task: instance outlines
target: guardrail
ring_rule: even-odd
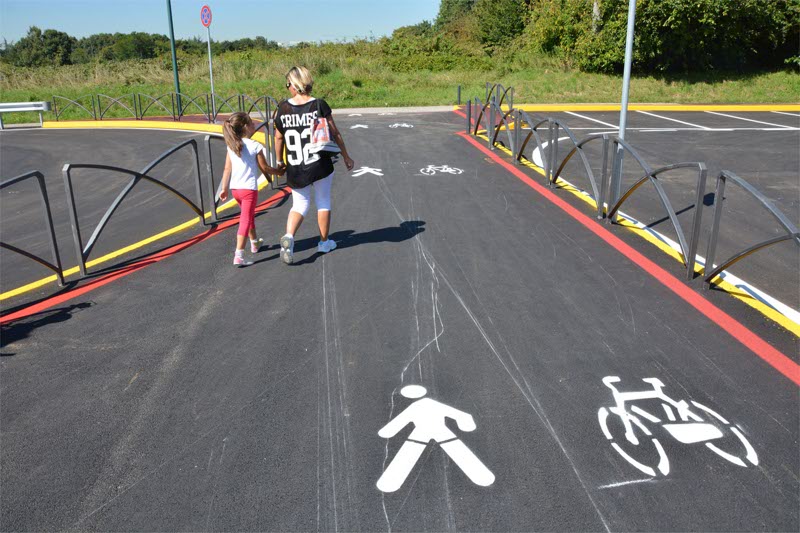
[[[194,96],[181,93],[169,92],[155,97],[145,93],[132,93],[116,97],[103,94],[89,94],[73,99],[62,96],[53,96],[52,110],[57,121],[61,120],[65,112],[71,109],[78,109],[93,120],[102,120],[112,118],[107,115],[112,108],[124,110],[126,116],[138,120],[154,116],[164,116],[178,122],[188,116],[201,116],[209,123],[216,123],[221,115],[238,112],[244,112],[250,114],[257,113],[261,120],[272,118],[278,103],[275,99],[267,95],[254,98],[246,94],[235,94],[226,98],[217,94],[205,93]]]
[[[32,171],[7,180],[0,183],[0,190],[1,190],[32,178],[36,179],[38,184],[43,210],[45,225],[48,231],[50,246],[54,262],[50,262],[41,257],[10,244],[0,241],[0,248],[4,248],[28,258],[53,271],[57,275],[58,286],[63,286],[64,282],[63,269],[56,239],[49,199],[47,192],[44,176],[40,171]]]
[[[509,149],[516,165],[527,159],[526,152],[534,141],[532,162],[541,168],[549,186],[554,187],[570,161],[577,153],[582,175],[588,182],[582,191],[595,202],[597,218],[615,224],[622,205],[646,183],[651,185],[677,236],[679,250],[686,272],[687,281],[694,279],[702,225],[702,214],[707,183],[707,168],[704,162],[682,162],[653,169],[632,145],[612,134],[592,134],[580,139],[560,120],[551,116],[535,117],[522,110],[513,108],[513,88],[486,83],[485,102],[477,97],[466,102],[466,133],[476,136],[484,135],[490,150],[502,145]],[[703,284],[707,285],[727,268],[753,253],[783,241],[792,240],[800,247],[800,235],[796,226],[763,195],[743,179],[728,171],[721,171],[716,184],[714,220],[709,241]],[[780,224],[785,233],[781,236],[766,240],[736,253],[717,266],[714,262],[722,214],[722,200],[727,180],[737,184],[762,204]],[[687,209],[694,209],[690,227],[686,230],[682,225],[674,208],[662,185],[662,179],[667,172],[693,170],[696,176],[693,187],[694,204]],[[625,154],[640,166],[641,172],[632,184],[622,191],[622,165]],[[593,168],[588,146],[602,141],[599,180]],[[506,95],[510,95],[508,109],[501,107]],[[569,145],[566,150],[562,150],[562,141]],[[507,133],[505,139],[500,135],[503,130]],[[537,153],[541,160],[535,162]]]

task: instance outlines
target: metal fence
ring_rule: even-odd
[[[617,216],[621,207],[647,183],[652,187],[677,237],[687,280],[694,280],[702,223],[702,216],[707,180],[707,168],[704,162],[681,162],[653,169],[636,149],[618,136],[610,134],[592,134],[580,139],[562,122],[556,118],[548,116],[534,118],[529,113],[513,107],[513,88],[487,83],[484,101],[477,97],[466,102],[466,132],[471,135],[485,137],[489,149],[494,150],[499,146],[506,147],[517,165],[526,159],[532,143],[541,160],[532,162],[541,168],[549,186],[554,187],[567,165],[577,154],[579,172],[575,179],[586,181],[579,186],[596,204],[596,217],[610,223],[618,223]],[[710,233],[704,277],[704,287],[727,268],[749,255],[783,241],[791,240],[800,247],[800,235],[796,226],[761,193],[743,179],[728,171],[722,171],[717,179],[714,197],[714,219]],[[783,230],[783,235],[759,243],[734,254],[719,265],[714,264],[722,216],[723,195],[728,181],[736,184],[761,204],[775,219]],[[663,177],[671,172],[693,170],[695,176],[693,188],[694,210],[690,227],[684,228],[662,184]],[[636,180],[626,190],[622,190],[622,162],[625,154],[638,165]],[[590,154],[586,147],[600,143],[600,156]],[[593,171],[592,158],[599,164],[600,177]]]
[[[135,120],[142,120],[149,117],[162,117],[178,121],[189,116],[200,117],[208,123],[216,123],[220,115],[238,112],[244,112],[250,114],[256,113],[261,121],[272,118],[278,103],[273,97],[266,95],[255,98],[245,94],[237,94],[227,97],[210,93],[193,96],[180,93],[170,92],[155,97],[145,93],[132,93],[116,97],[100,94],[89,94],[73,99],[62,96],[53,96],[52,110],[56,121],[60,121],[68,110],[76,110],[87,118],[94,120],[110,119],[109,114],[111,110],[122,111],[122,116],[113,118],[131,118]]]

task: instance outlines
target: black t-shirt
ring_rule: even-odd
[[[311,141],[311,134],[313,122],[319,112],[324,117],[331,117],[331,107],[323,99],[315,99],[302,105],[295,105],[286,100],[280,103],[275,118],[275,126],[284,138],[287,183],[290,187],[301,188],[330,175],[335,169],[330,157],[309,154],[307,148]]]

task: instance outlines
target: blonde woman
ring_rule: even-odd
[[[329,156],[309,153],[307,147],[311,142],[311,132],[313,123],[318,114],[327,119],[333,139],[338,146],[348,171],[353,170],[354,162],[349,156],[342,137],[333,119],[330,106],[322,99],[317,100],[312,96],[313,80],[308,70],[303,67],[293,67],[286,76],[286,86],[292,96],[279,104],[275,118],[275,138],[279,169],[286,169],[287,183],[292,189],[293,204],[288,217],[285,235],[280,239],[282,260],[287,264],[293,263],[294,237],[307,214],[313,189],[320,235],[317,251],[325,254],[336,248],[336,242],[328,238],[331,216],[331,204],[330,195],[334,172],[333,162]]]

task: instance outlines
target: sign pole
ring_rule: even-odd
[[[210,27],[212,20],[212,13],[210,8],[208,5],[204,5],[201,10],[200,17],[201,23],[207,30],[208,52],[210,77],[211,93],[212,117],[216,117],[215,88],[214,90],[213,72],[212,59],[211,42]]]
[[[216,116],[215,95],[212,60],[211,43],[210,26],[208,26],[207,29],[208,46],[209,68],[210,75],[211,95],[212,109],[213,115],[211,116]]]
[[[180,91],[180,87],[176,52],[171,5],[171,0],[167,0],[166,5],[167,3],[168,20],[170,37],[171,49],[172,63],[174,78],[175,91],[177,94],[178,107],[181,108]]]

